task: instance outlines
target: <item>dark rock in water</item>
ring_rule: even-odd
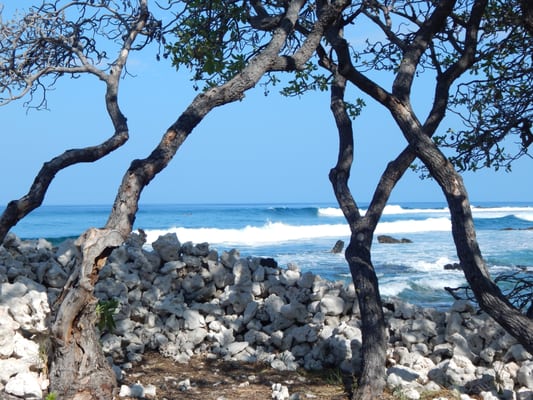
[[[278,266],[278,264],[276,260],[272,258],[261,258],[260,261],[260,265],[264,267],[277,268]]]
[[[396,308],[393,302],[389,302],[385,301],[383,303],[383,307],[388,310],[393,312],[394,313]]]
[[[458,263],[450,263],[445,265],[444,264],[444,269],[447,270],[462,270],[462,266]]]
[[[411,243],[413,242],[409,239],[404,238],[400,239],[394,238],[390,236],[386,235],[379,235],[378,238],[378,242],[381,243],[389,244],[402,243]]]
[[[344,241],[340,240],[338,240],[335,244],[331,251],[333,253],[337,254],[342,252],[344,247]]]

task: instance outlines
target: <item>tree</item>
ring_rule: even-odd
[[[413,160],[415,155],[407,148],[397,159],[390,163],[381,178],[367,212],[363,218],[357,213],[344,212],[350,225],[352,233],[346,256],[354,282],[358,283],[357,287],[363,322],[363,346],[362,350],[363,366],[359,380],[358,388],[353,398],[362,399],[370,399],[383,390],[385,379],[386,336],[377,279],[371,262],[370,251],[374,231],[392,190]],[[343,26],[340,25],[330,32],[330,40],[339,60],[338,72],[353,83],[361,85],[383,101],[388,95],[385,91],[372,83],[354,68],[346,70],[348,59],[346,43],[342,37]],[[404,42],[403,50],[409,55],[405,58],[417,59],[418,43],[431,40],[440,30],[444,20],[452,9],[438,6],[425,15],[423,26],[411,33],[411,37]],[[339,163],[329,174],[340,205],[345,204],[344,209],[353,209],[355,204],[344,194],[347,190],[346,157],[339,157]],[[361,9],[357,11],[376,21],[373,10]],[[443,108],[434,107],[433,118],[443,118]],[[354,145],[343,145],[341,140],[339,155]],[[397,79],[393,85],[402,85]],[[449,85],[451,81],[446,81],[444,85]],[[474,41],[471,45],[476,46]]]
[[[53,310],[52,337],[54,348],[50,369],[51,389],[63,399],[111,398],[116,385],[114,376],[103,356],[95,330],[95,301],[93,293],[99,270],[112,250],[124,242],[131,232],[142,191],[172,159],[183,142],[207,114],[216,107],[242,99],[245,91],[252,87],[267,73],[273,71],[291,71],[302,68],[319,44],[327,26],[338,17],[345,4],[340,2],[322,7],[320,16],[309,28],[308,36],[302,41],[294,41],[295,27],[302,15],[309,13],[312,8],[303,9],[306,1],[294,0],[280,5],[282,11],[273,15],[264,7],[258,2],[250,2],[256,16],[249,16],[247,3],[237,8],[234,2],[215,1],[206,6],[198,2],[170,2],[171,7],[183,7],[175,15],[180,24],[174,31],[176,43],[165,48],[176,55],[173,60],[177,65],[197,66],[197,80],[204,73],[209,74],[208,88],[197,96],[180,116],[166,131],[159,144],[146,159],[133,161],[124,176],[106,226],[102,229],[89,229],[75,241],[80,249],[80,259]],[[66,61],[80,55],[77,26],[63,16],[76,13],[76,8],[63,13],[57,0],[39,8],[29,15],[43,21],[44,27],[62,25],[74,27],[65,41],[62,31],[52,31],[50,37],[48,49],[39,47],[43,42],[37,38],[35,42],[39,51],[53,54],[64,52]],[[239,33],[241,24],[249,21],[253,26],[260,26],[266,33],[251,49],[249,58],[237,55],[236,62],[223,63],[226,49],[237,40],[231,35]],[[80,20],[98,28],[110,28],[110,38],[123,38],[129,25],[121,23],[123,16],[113,12],[89,18],[84,14],[95,4],[90,1],[81,3],[67,3],[82,10]],[[20,80],[13,83],[8,80],[2,89],[9,91],[12,86],[16,87],[30,76],[29,71],[13,72],[12,64],[4,63],[4,80],[14,73]],[[196,42],[222,51],[215,53],[198,52],[202,48],[191,44],[191,37],[179,35],[184,32],[192,32],[195,39],[216,32],[221,35],[209,36],[209,42]],[[136,32],[142,32],[150,15],[147,0],[140,0],[131,12],[133,17],[142,15],[143,24]],[[113,111],[118,112],[118,84],[114,84],[110,98]],[[107,12],[120,3],[102,1],[95,6]],[[59,169],[44,169],[43,178],[48,184]],[[154,20],[155,35],[164,44],[166,39],[161,35],[161,24]],[[60,68],[52,72],[56,78],[63,73],[80,73],[86,70],[72,70],[64,71]],[[10,29],[3,29],[4,36],[13,43],[18,44]],[[42,191],[39,180],[29,193],[38,192],[43,197],[47,186]],[[27,203],[38,206],[38,201],[22,202],[23,212],[16,214],[22,218]],[[93,46],[91,37],[82,36],[81,47],[89,43]],[[13,23],[12,27],[23,26],[28,19],[23,17],[21,21]],[[67,153],[75,162],[80,161],[79,153]],[[178,50],[183,48],[197,53],[180,54]],[[233,55],[240,47],[236,46],[227,51]],[[118,76],[112,64],[109,75]],[[54,60],[44,71],[54,70]],[[37,61],[23,58],[30,66]],[[40,81],[35,80],[28,83],[31,88]],[[125,1],[122,5],[127,10],[131,2]],[[71,66],[76,67],[79,61],[73,60]],[[22,53],[26,48],[26,42],[22,42]],[[5,220],[6,227],[13,220]],[[121,114],[120,123],[126,124]],[[226,35],[233,39],[225,42]],[[70,163],[59,163],[64,167]]]
[[[520,112],[528,109],[531,100],[530,85],[513,85],[497,99],[501,116],[512,122],[491,135],[496,118],[491,118],[485,101],[511,76],[521,83],[530,76],[530,66],[512,62],[529,58],[530,43],[520,29],[508,29],[511,17],[505,17],[513,6],[504,3],[480,1],[463,2],[449,1],[430,2],[424,1],[387,2],[367,1],[347,9],[326,36],[336,57],[325,49],[320,49],[320,62],[333,76],[331,106],[339,134],[339,155],[337,165],[330,171],[330,179],[339,204],[351,228],[351,237],[346,256],[357,291],[362,317],[363,344],[362,349],[362,368],[354,398],[374,398],[384,387],[386,337],[377,280],[371,259],[372,237],[384,207],[395,185],[416,158],[420,157],[441,186],[450,206],[455,241],[461,263],[468,263],[465,273],[484,309],[511,332],[527,348],[531,348],[531,321],[510,306],[491,280],[477,245],[465,188],[460,177],[432,140],[448,110],[460,112],[470,105],[464,116],[470,127],[480,126],[476,120],[489,122],[484,136],[495,145],[516,130],[522,139],[522,146],[517,154],[507,159],[526,153],[530,134],[528,121],[531,117]],[[352,127],[347,113],[352,107],[343,99],[346,82],[350,82],[387,109],[410,144],[395,160],[388,164],[377,186],[366,214],[362,216],[348,186],[354,146]],[[420,119],[411,104],[413,81],[426,70],[434,71],[436,79],[431,108],[425,120]],[[367,40],[365,47],[351,48],[344,36],[349,28],[351,37],[363,18],[370,21],[383,32],[382,40]],[[309,66],[307,74],[300,74],[287,93],[299,93],[317,86],[328,78],[314,74],[315,67]],[[469,143],[470,153],[462,152],[463,156],[483,153],[485,148],[465,134],[455,136],[452,147],[460,152],[466,147],[458,142]],[[363,71],[381,72],[380,76],[394,75],[392,90],[388,91]],[[489,79],[466,81],[465,77],[468,72],[477,73],[482,68]],[[476,97],[460,96],[461,90],[476,91]],[[516,104],[510,92],[516,93],[520,87],[520,105]],[[499,29],[495,29],[491,20],[499,16]],[[502,56],[495,50],[507,46],[508,51]],[[436,143],[445,143],[444,137],[436,137]],[[498,77],[497,82],[489,74],[495,71]],[[501,307],[506,308],[507,317],[500,312]],[[507,37],[502,34],[502,30],[509,30]],[[456,97],[450,96],[456,87]]]
[[[344,77],[381,104],[389,111],[410,145],[404,152],[411,152],[411,161],[418,156],[441,187],[449,206],[452,222],[452,232],[458,255],[466,277],[482,309],[488,313],[522,344],[529,351],[533,351],[533,321],[511,305],[492,280],[481,254],[476,238],[467,192],[460,175],[431,138],[441,122],[449,105],[450,91],[454,82],[483,59],[484,54],[479,52],[477,42],[484,38],[483,21],[488,5],[488,1],[476,1],[465,3],[450,1],[441,1],[436,4],[421,2],[414,7],[411,2],[397,3],[392,8],[377,2],[371,2],[372,7],[362,10],[363,14],[376,23],[383,31],[387,39],[385,43],[372,43],[367,54],[375,54],[373,66],[384,65],[385,70],[393,71],[395,77],[390,93],[363,74],[353,63],[347,42],[339,35],[332,45],[338,58],[339,71]],[[411,89],[418,70],[431,67],[435,72],[436,78],[433,105],[425,121],[421,122],[411,104]],[[417,27],[413,32],[405,26],[394,31],[393,22],[399,19]]]
[[[61,4],[58,0],[36,7],[30,7],[26,13],[17,20],[0,21],[0,106],[29,96],[26,106],[38,109],[47,108],[47,92],[57,80],[65,76],[75,78],[83,74],[91,75],[105,83],[105,105],[114,130],[113,134],[104,142],[90,147],[68,150],[43,164],[27,194],[21,198],[10,202],[0,217],[0,244],[12,227],[33,210],[40,206],[51,183],[57,173],[63,169],[78,163],[95,162],[123,145],[128,139],[129,131],[126,119],[121,110],[118,101],[119,86],[130,52],[142,50],[157,35],[157,22],[148,10],[146,2],[139,3],[137,9],[125,3],[122,9],[113,1],[69,3]],[[109,61],[112,46],[116,46],[116,58]],[[66,15],[74,15],[74,19],[68,19]]]

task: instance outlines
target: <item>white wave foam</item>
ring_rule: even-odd
[[[450,209],[446,208],[412,208],[414,209],[408,208],[404,208],[398,205],[387,205],[383,212],[384,215],[388,215],[411,214],[433,214],[448,213]]]
[[[441,257],[435,261],[427,261],[419,260],[414,262],[409,265],[411,268],[419,271],[430,272],[439,271],[443,271],[445,265],[450,264],[456,263],[458,261],[453,261],[447,257]]]
[[[349,230],[348,226],[343,224],[325,225],[295,226],[277,222],[270,222],[260,227],[250,226],[240,229],[198,228],[186,228],[178,227],[165,230],[147,230],[147,242],[151,243],[161,235],[171,232],[176,234],[181,242],[190,241],[196,243],[203,242],[207,242],[211,244],[228,244],[261,245],[294,240],[300,240],[331,237],[344,237],[349,235]]]
[[[472,212],[476,218],[499,218],[511,215],[524,220],[533,221],[533,207],[492,207],[488,208],[475,206],[472,206]],[[448,214],[449,210],[447,207],[426,209],[424,208],[404,208],[399,205],[387,205],[383,211],[383,215],[421,214]],[[343,214],[340,208],[330,207],[318,208],[318,215],[325,217],[342,217]],[[361,212],[363,216],[367,209],[362,209]]]
[[[408,282],[404,280],[405,281],[393,281],[384,283],[380,283],[380,287],[379,290],[381,295],[384,296],[397,296],[403,291],[409,288],[409,286]]]
[[[409,210],[407,210],[402,207],[398,205],[388,205],[384,207],[383,214],[387,215],[402,214],[407,212]]]
[[[521,219],[533,222],[533,211],[529,212],[521,212],[513,214],[515,217]]]
[[[409,289],[420,290],[420,288],[428,290],[444,290],[444,287],[459,287],[465,285],[465,278],[461,275],[456,276],[442,273],[444,274],[438,274],[432,278],[425,275],[419,278],[411,276],[409,279],[402,278],[398,278],[387,281],[386,279],[380,280],[380,294],[384,296],[398,296],[404,291]]]
[[[383,215],[390,215],[413,214],[433,214],[448,213],[448,208],[438,208],[426,209],[422,208],[410,209],[406,209],[399,205],[386,205],[383,211]],[[331,217],[342,217],[343,215],[341,208],[329,207],[324,208],[318,208],[318,216]],[[361,209],[361,214],[365,214],[367,210],[365,209]]]
[[[427,277],[419,279],[415,279],[414,282],[418,286],[437,290],[442,289],[445,287],[450,287],[454,288],[464,286],[466,283],[465,277],[461,274],[454,276],[448,274],[444,276],[444,275],[437,276],[433,278]]]
[[[391,233],[389,234],[398,233],[414,233],[418,232],[451,231],[451,223],[449,218],[441,217],[443,218],[430,218],[423,220],[408,220],[389,222],[383,222],[379,223],[376,229],[376,234]]]
[[[325,208],[319,208],[318,210],[318,214],[319,216],[330,217],[342,217],[343,215],[342,210],[339,208],[331,207],[327,207]]]
[[[477,207],[473,206],[472,209],[473,215],[477,218],[500,218],[511,215],[524,220],[533,221],[533,207],[493,207],[489,208]]]
[[[148,243],[151,243],[161,235],[175,232],[181,242],[190,241],[195,243],[206,242],[214,244],[261,245],[298,240],[305,240],[321,238],[345,238],[351,235],[347,224],[295,225],[290,225],[278,222],[269,222],[262,226],[247,226],[241,229],[195,228],[176,227],[164,230],[146,230]],[[450,221],[445,218],[431,218],[424,220],[411,220],[379,223],[375,234],[388,233],[409,233],[431,231],[450,231]]]

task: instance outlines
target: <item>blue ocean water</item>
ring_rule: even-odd
[[[347,246],[350,231],[339,208],[334,204],[201,204],[197,205],[141,205],[135,224],[136,229],[141,227],[147,234],[149,243],[162,234],[174,231],[181,242],[207,242],[220,252],[237,248],[243,256],[273,256],[282,267],[292,263],[298,265],[302,271],[311,271],[331,280],[350,280],[349,269],[342,254],[334,254],[329,252],[337,240],[344,240]],[[461,271],[444,270],[444,265],[458,261],[451,235],[451,226],[448,210],[443,203],[404,203],[387,206],[376,233],[412,240],[410,244],[379,244],[375,238],[372,251],[373,262],[380,279],[380,289],[383,296],[396,296],[418,304],[438,307],[448,305],[452,300],[443,286],[456,287],[466,284]],[[480,247],[492,274],[521,270],[533,274],[533,223],[533,204],[515,203],[484,203],[474,205],[473,212]],[[105,224],[111,206],[44,206],[30,214],[12,230],[23,239],[43,237],[57,242],[67,237],[75,237],[91,226],[99,227]]]

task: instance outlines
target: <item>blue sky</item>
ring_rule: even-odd
[[[327,176],[337,157],[337,133],[329,108],[329,93],[316,93],[300,98],[282,98],[274,87],[268,97],[259,86],[247,93],[245,100],[216,109],[198,126],[179,151],[172,163],[143,192],[141,203],[253,203],[336,202]],[[65,78],[47,95],[49,111],[25,110],[20,101],[0,108],[0,117],[3,125],[0,149],[0,206],[25,194],[42,164],[66,149],[97,144],[112,134],[112,127],[105,112],[103,99],[104,85],[93,76],[74,80]],[[187,79],[174,71],[167,61],[156,62],[153,53],[148,52],[142,59],[139,54],[130,59],[130,72],[137,76],[125,79],[121,84],[120,101],[130,126],[130,140],[119,150],[94,164],[77,165],[59,173],[46,194],[45,204],[111,204],[124,172],[133,158],[142,158],[151,152],[168,126],[178,117],[196,94]],[[357,201],[364,203],[370,199],[379,176],[388,162],[405,146],[405,141],[387,112],[368,99],[363,115],[354,122],[356,141],[356,158],[352,172],[351,187]],[[524,159],[516,164],[513,173],[485,171],[464,175],[472,202],[491,201],[518,201],[533,202],[533,187],[530,174],[532,159]],[[421,181],[415,173],[409,171],[393,193],[391,202],[444,201],[437,184],[431,180]],[[415,108],[429,105],[424,89],[425,81],[417,91]],[[443,131],[458,122],[446,119],[441,127]],[[347,95],[353,98],[359,94],[352,89]]]

